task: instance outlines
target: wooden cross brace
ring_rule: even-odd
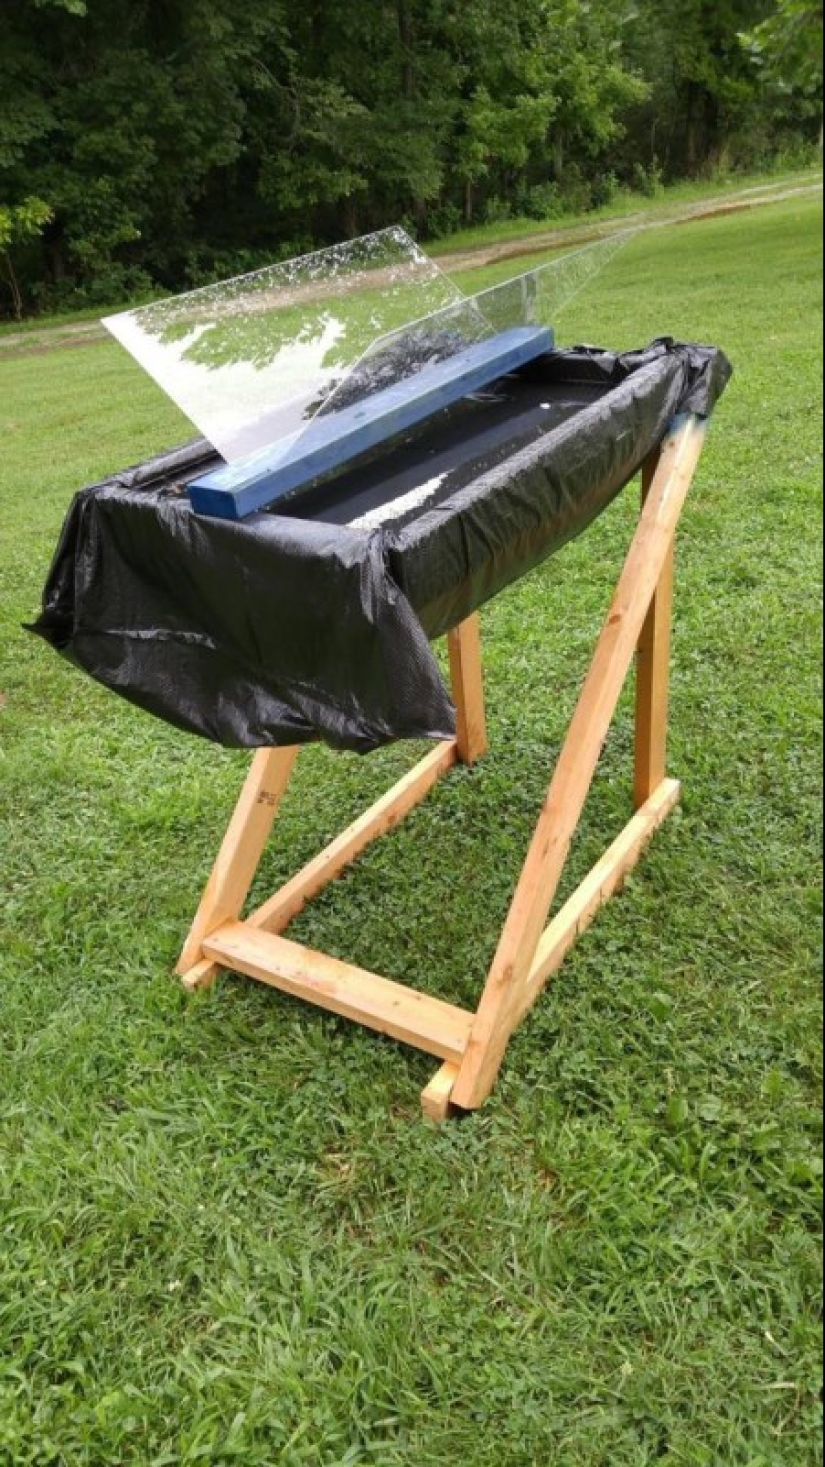
[[[187,989],[208,988],[223,969],[236,971],[440,1058],[444,1065],[421,1097],[426,1116],[441,1122],[455,1109],[479,1109],[493,1089],[511,1037],[600,908],[621,888],[652,837],[680,800],[680,784],[667,778],[666,764],[675,533],[704,445],[706,423],[691,416],[679,422],[643,471],[643,511],[547,795],[477,1013],[472,1013],[287,940],[282,934],[307,903],[344,872],[372,842],[395,827],[456,763],[475,764],[487,751],[479,620],[476,614],[448,635],[451,675],[458,718],[457,738],[434,749],[384,797],[259,909],[242,921],[243,909],[299,750],[291,748],[258,751],[177,968]],[[571,845],[634,654],[637,660],[635,816],[548,927],[547,923]]]

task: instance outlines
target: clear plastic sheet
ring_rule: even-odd
[[[251,471],[265,459],[267,469],[312,450],[314,438],[328,440],[332,415],[349,411],[479,344],[525,328],[552,329],[558,311],[599,273],[631,236],[618,235],[550,261],[547,265],[469,297],[399,228],[106,320],[105,325],[183,410],[229,464],[244,463]]]
[[[631,235],[621,234],[560,257],[543,266],[464,298],[375,340],[338,388],[330,394],[300,438],[302,450],[312,443],[313,425],[335,413],[343,412],[434,365],[466,352],[470,347],[524,328],[552,329],[559,310],[578,295],[627,242]]]
[[[394,229],[104,320],[104,324],[229,463],[280,443],[284,453],[375,341],[424,316],[440,312],[464,299],[460,290],[402,229]]]

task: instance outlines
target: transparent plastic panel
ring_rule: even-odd
[[[377,340],[399,332],[399,328],[462,302],[462,292],[400,227],[105,320],[104,324],[229,463],[261,451],[288,453],[296,439]]]
[[[475,298],[467,298],[375,340],[341,385],[331,393],[318,412],[318,419],[356,406],[373,396],[417,377],[426,370],[446,362],[496,334],[495,328],[485,316]],[[314,424],[305,431],[311,436]]]
[[[374,342],[343,383],[330,394],[302,435],[301,449],[310,447],[314,436],[320,434],[323,418],[352,408],[442,362],[463,354],[475,345],[531,330],[552,330],[560,310],[579,295],[627,243],[633,233],[618,234],[552,260],[548,264],[494,286],[411,323]]]
[[[634,236],[632,231],[612,236],[552,260],[547,264],[491,288],[470,298],[467,304],[472,306],[496,334],[518,327],[555,327],[560,312],[587,288],[589,283],[597,277]]]
[[[400,229],[395,229],[109,319],[104,323],[228,461],[232,475],[292,474],[295,488],[301,485],[300,464],[310,459],[315,470],[347,461],[341,439],[362,445],[364,419],[375,423],[372,442],[391,436],[394,422],[414,421],[461,395],[463,382],[489,382],[514,369],[514,353],[525,361],[549,349],[556,314],[588,285],[632,235],[618,235],[552,260],[546,265],[469,297]]]

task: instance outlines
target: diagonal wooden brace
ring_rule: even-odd
[[[677,425],[663,446],[661,458],[648,489],[644,509],[561,754],[514,899],[452,1094],[451,1103],[465,1109],[477,1109],[491,1093],[509,1042],[520,1021],[538,948],[615,710],[655,596],[669,563],[679,520],[704,445],[706,424],[693,416]],[[531,1001],[538,997],[540,986],[536,986]]]

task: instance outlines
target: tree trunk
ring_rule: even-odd
[[[311,8],[311,24],[312,44],[316,65],[320,66],[324,56],[325,28],[325,7],[324,0],[313,0]]]
[[[13,309],[16,321],[23,322],[23,300],[18,280],[9,254],[4,252],[3,256],[8,282],[11,290]]]
[[[700,147],[700,125],[699,104],[702,94],[696,84],[690,83],[688,87],[686,113],[685,154],[686,171],[692,177],[698,173]]]
[[[410,0],[396,0],[397,19],[401,56],[401,93],[404,100],[411,108],[418,95],[415,61],[415,33]],[[418,196],[411,200],[412,209],[419,233],[423,233],[426,227],[427,213],[427,202]]]
[[[352,198],[346,200],[344,207],[344,220],[346,235],[347,239],[354,239],[358,238],[361,232],[360,218],[358,208]]]
[[[66,279],[67,271],[65,252],[61,231],[56,229],[53,233],[53,237],[48,243],[48,256],[52,281],[59,285]]]

